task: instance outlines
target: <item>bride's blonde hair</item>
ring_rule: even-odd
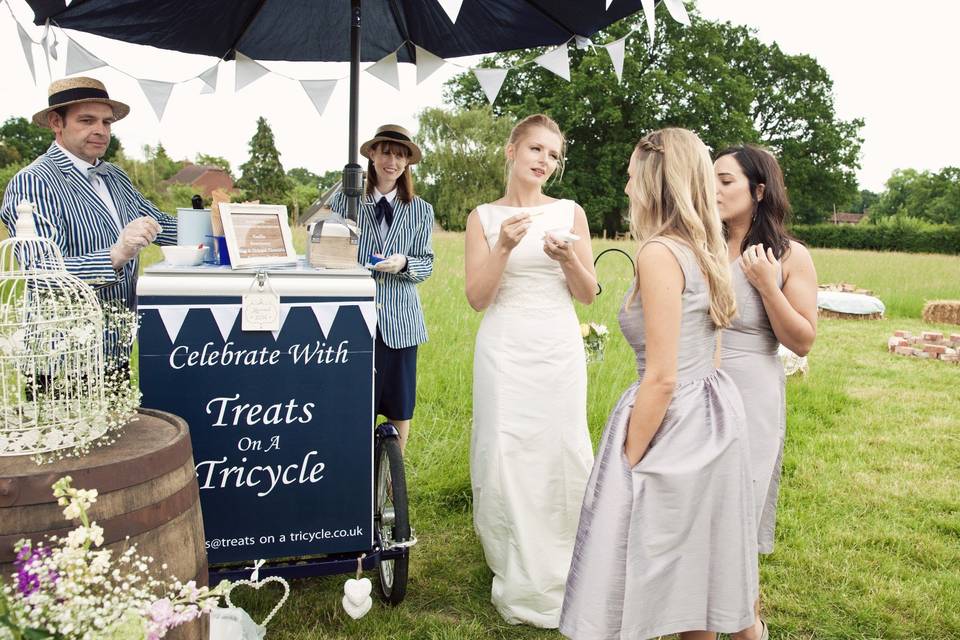
[[[737,309],[727,257],[727,247],[717,209],[714,168],[707,148],[694,132],[679,128],[666,128],[648,134],[639,140],[631,157],[631,176],[626,187],[630,200],[631,233],[640,241],[640,250],[648,242],[657,237],[673,238],[689,246],[708,282],[710,298],[710,316],[718,328],[728,327]]]

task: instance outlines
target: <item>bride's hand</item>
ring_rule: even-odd
[[[575,255],[572,242],[556,240],[549,232],[544,236],[544,244],[543,249],[546,255],[552,259],[562,264],[568,263]]]
[[[530,214],[523,212],[508,218],[501,224],[498,243],[509,251],[515,248],[526,234],[531,225]]]

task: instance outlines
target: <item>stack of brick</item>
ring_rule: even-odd
[[[952,334],[946,338],[942,332],[930,331],[922,332],[920,336],[914,336],[908,331],[898,329],[888,341],[888,351],[900,355],[939,360],[956,364],[960,364],[960,334]]]

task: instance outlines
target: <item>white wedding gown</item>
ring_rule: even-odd
[[[475,345],[471,458],[474,522],[488,564],[494,574],[491,600],[506,622],[549,628],[557,627],[586,483],[592,467],[593,455],[586,420],[586,365],[579,325],[561,268],[542,251],[544,230],[573,228],[574,202],[562,199],[546,206],[523,209],[535,213],[530,230],[510,255],[496,299],[483,316]],[[482,204],[478,212],[488,244],[493,247],[498,238],[501,222],[522,209]]]

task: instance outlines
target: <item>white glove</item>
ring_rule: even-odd
[[[399,253],[395,253],[374,265],[374,270],[387,273],[396,274],[403,270],[407,265],[407,257]]]
[[[151,244],[156,238],[162,229],[158,222],[153,218],[145,216],[134,220],[126,225],[122,230],[117,241],[110,249],[110,255],[112,264],[115,269],[120,269],[128,262],[136,257],[140,251]]]

